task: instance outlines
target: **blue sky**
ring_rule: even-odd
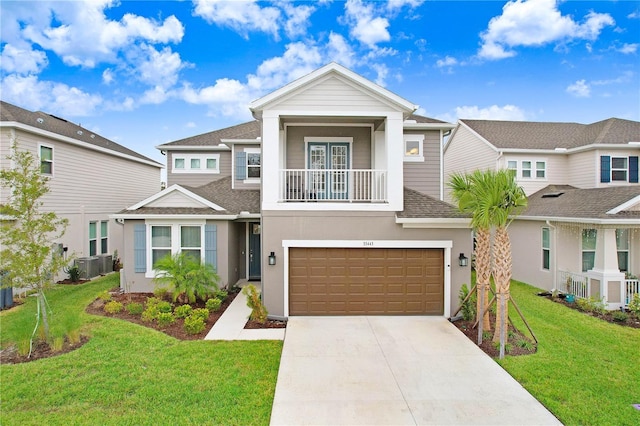
[[[0,98],[22,107],[58,115],[164,163],[156,145],[250,120],[247,103],[329,62],[336,61],[420,106],[418,113],[453,122],[459,118],[592,122],[612,117],[640,120],[640,4],[636,1],[565,1],[543,0],[495,1],[347,0],[294,2],[212,1],[4,1],[0,1]]]

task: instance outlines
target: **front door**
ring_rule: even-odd
[[[309,143],[308,150],[308,168],[311,169],[309,179],[309,186],[314,197],[320,199],[344,199],[348,198],[348,176],[347,176],[349,165],[349,144],[345,143]]]
[[[249,280],[261,280],[261,246],[260,241],[261,227],[260,223],[248,223],[249,231],[248,229],[249,235],[248,241],[249,249],[249,268],[248,266],[249,274]]]

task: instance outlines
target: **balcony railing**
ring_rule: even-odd
[[[287,169],[280,171],[280,187],[279,200],[286,202],[307,202],[311,201],[332,202],[359,202],[384,203],[388,201],[387,194],[387,170],[357,169]]]
[[[557,285],[558,289],[574,295],[579,298],[586,298],[590,295],[588,294],[589,286],[589,280],[586,274],[572,273],[573,272],[558,270],[558,277],[559,281]]]
[[[635,294],[640,294],[640,279],[625,279],[625,307],[629,305]]]

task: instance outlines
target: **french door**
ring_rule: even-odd
[[[310,195],[318,199],[348,199],[348,171],[350,160],[349,143],[322,143],[315,142],[308,145],[308,169],[310,169],[307,181]]]

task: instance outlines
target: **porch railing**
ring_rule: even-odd
[[[625,297],[624,299],[625,307],[629,305],[635,294],[640,294],[640,279],[625,279]]]
[[[574,295],[579,298],[588,298],[589,280],[586,274],[573,273],[568,271],[559,270],[558,273],[558,282],[556,288],[558,289]]]
[[[280,171],[279,180],[280,184],[279,201],[292,202],[324,201],[337,202],[362,202],[383,203],[388,201],[387,192],[387,170],[357,169],[286,169]]]

